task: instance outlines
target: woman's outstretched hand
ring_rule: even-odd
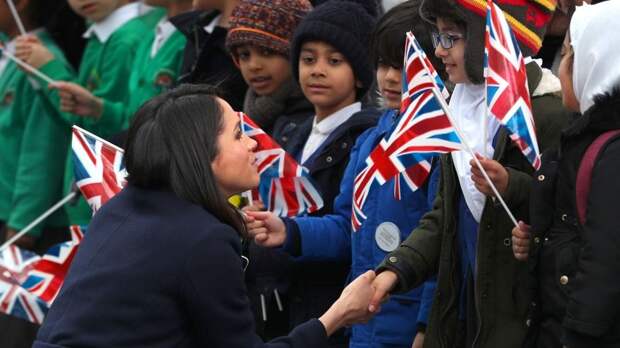
[[[372,271],[368,271],[357,278],[344,289],[341,295],[325,314],[319,318],[326,330],[328,336],[343,326],[348,326],[354,324],[367,322],[374,314],[368,311],[368,307],[375,290],[373,286],[373,282],[376,274]]]
[[[266,247],[278,247],[284,244],[286,237],[286,227],[281,218],[269,211],[245,211],[245,222],[248,233],[258,245]]]

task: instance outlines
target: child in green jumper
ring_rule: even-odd
[[[56,109],[45,99],[42,81],[30,78],[11,60],[3,54],[0,58],[0,138],[2,142],[0,149],[0,222],[1,240],[12,237],[16,232],[22,229],[62,198],[62,179],[64,175],[64,161],[69,142],[70,133],[68,127],[58,119]],[[44,26],[49,18],[49,11],[58,6],[57,1],[52,1],[41,4],[30,1],[24,1],[16,6],[26,30],[46,45],[53,54],[58,57],[58,65],[70,71],[71,68],[62,52]],[[57,212],[33,229],[16,243],[20,246],[41,252],[59,239],[54,230],[58,230],[67,225],[66,216],[61,212]],[[0,28],[1,36],[0,50],[15,54],[16,37],[20,33],[15,21],[10,13],[5,1],[0,6]],[[44,230],[46,238],[40,238]]]
[[[70,108],[58,95],[63,92],[56,89],[44,89],[48,99],[59,111],[60,118],[70,125],[76,124],[96,134],[105,138],[123,130],[127,123],[122,110],[129,94],[127,78],[131,73],[134,59],[137,53],[137,48],[155,23],[153,17],[158,13],[152,12],[140,17],[140,3],[124,0],[96,0],[85,2],[81,0],[67,0],[75,12],[93,23],[84,35],[88,41],[77,75],[69,69],[49,50],[38,42],[23,40],[19,57],[56,81],[70,81],[85,87],[94,95],[104,100],[101,114],[93,117],[80,116],[80,112],[70,113],[65,111]],[[82,198],[76,205],[68,205],[66,208],[71,224],[88,224],[92,215],[91,210]],[[67,155],[64,192],[68,193],[71,189],[73,178],[73,168],[69,148],[66,147]]]
[[[176,83],[181,66],[183,52],[186,42],[185,36],[170,23],[169,18],[183,12],[190,10],[192,5],[192,0],[145,0],[144,3],[157,8],[156,13],[161,15],[153,30],[146,34],[143,40],[138,47],[129,77],[128,84],[128,94],[125,101],[111,101],[97,96],[86,88],[71,82],[60,82],[55,87],[60,91],[61,103],[63,107],[63,111],[88,117],[100,117],[103,113],[105,103],[116,104],[110,110],[114,113],[121,113],[113,116],[113,118],[124,120],[123,130],[128,127],[134,113],[147,100],[163,92]]]
[[[44,97],[42,89],[45,85],[35,78],[31,78],[4,54],[0,54],[0,138],[2,142],[0,149],[0,243],[12,237],[62,198],[62,185],[65,168],[64,162],[70,137],[69,128],[56,117],[51,117],[56,113],[55,108]],[[63,42],[55,42],[55,33],[64,32],[77,23],[66,21],[68,8],[62,8],[62,0],[21,0],[14,3],[26,31],[45,44],[58,59],[59,64],[71,69],[58,45],[76,46],[72,35],[60,37]],[[51,245],[68,238],[66,214],[61,210],[46,219],[14,244],[41,253]],[[39,326],[22,319],[4,314],[0,314],[1,347],[6,348],[31,347]],[[5,0],[0,2],[0,51],[15,54],[15,43],[19,30]],[[60,17],[63,21],[54,21]]]

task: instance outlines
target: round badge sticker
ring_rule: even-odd
[[[400,242],[400,231],[398,227],[394,223],[390,222],[382,222],[377,228],[375,234],[375,239],[377,244],[380,249],[386,252],[390,252],[394,250],[399,246]]]

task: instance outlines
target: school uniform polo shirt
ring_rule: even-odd
[[[328,116],[319,122],[317,122],[317,118],[315,115],[311,132],[304,146],[300,161],[302,164],[319,148],[332,132],[356,113],[361,110],[361,102],[356,102],[347,106]]]

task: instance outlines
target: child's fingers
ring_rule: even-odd
[[[264,220],[268,219],[271,215],[271,212],[265,211],[246,211],[246,214],[251,216],[258,220]]]
[[[258,243],[260,244],[266,242],[268,239],[268,235],[265,229],[265,231],[258,232],[258,233],[254,235],[254,240]]]
[[[247,223],[246,222],[246,226],[249,228],[247,229],[256,229],[265,227],[265,225],[264,221],[259,220],[255,220],[255,221]]]

